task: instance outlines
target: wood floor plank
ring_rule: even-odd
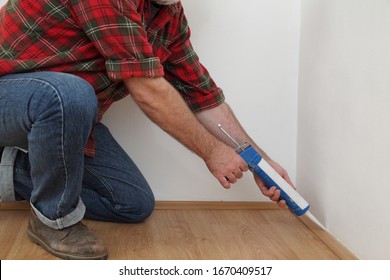
[[[290,259],[331,259],[333,260],[341,258],[332,252],[326,244],[325,244],[308,228],[302,225],[298,218],[290,213],[274,212],[273,215],[267,215],[266,217],[270,222],[272,228],[272,232],[280,238],[280,243],[284,246],[288,246],[295,255],[295,257]]]
[[[103,239],[109,251],[109,259],[126,260],[143,260],[150,259],[159,260],[168,259],[198,260],[229,259],[233,260],[258,259],[353,259],[353,255],[343,254],[342,247],[338,247],[337,241],[330,238],[325,242],[327,232],[319,228],[312,231],[309,226],[286,210],[274,210],[244,209],[206,209],[192,209],[166,207],[156,210],[148,220],[140,224],[124,224],[84,220],[88,227]],[[26,233],[29,211],[25,210],[0,211],[0,259],[58,259],[29,240]],[[334,251],[333,246],[342,249]]]
[[[9,255],[13,253],[15,246],[17,246],[16,241],[19,232],[23,232],[26,224],[26,213],[23,211],[15,211],[15,213],[9,214],[8,213],[4,214],[0,213],[0,231],[1,243],[0,258],[5,259]]]

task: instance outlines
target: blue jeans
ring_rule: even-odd
[[[154,196],[147,182],[135,164],[118,144],[104,125],[96,122],[97,110],[97,99],[93,88],[85,80],[69,74],[50,72],[39,72],[35,73],[13,74],[0,77],[0,146],[23,148],[29,152],[17,151],[13,174],[16,199],[28,199],[34,211],[43,223],[53,228],[60,229],[75,224],[84,217],[99,220],[121,222],[141,222],[150,215],[154,207]],[[84,150],[92,127],[96,146],[96,154],[94,158],[84,156]]]

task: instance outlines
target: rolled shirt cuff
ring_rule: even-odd
[[[153,57],[140,60],[131,59],[115,60],[107,60],[105,64],[108,75],[112,80],[124,80],[129,78],[138,77],[149,77],[151,78],[164,76],[164,70],[162,66],[158,57]]]

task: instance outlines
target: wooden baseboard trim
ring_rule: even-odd
[[[29,202],[25,201],[14,201],[12,202],[1,202],[0,205],[0,211],[7,210],[27,210],[31,209]]]
[[[303,216],[297,218],[309,229],[336,255],[340,257],[340,259],[347,260],[358,260],[358,258],[347,248],[331,234],[327,231],[321,227],[308,216],[307,215],[303,215]]]
[[[281,210],[275,203],[269,202],[249,202],[245,201],[241,202],[229,201],[156,201],[155,210],[189,210],[193,209],[210,210],[248,210],[252,209],[255,210]],[[0,211],[5,210],[28,210],[31,208],[29,203],[26,201],[17,201],[13,202],[0,202]]]
[[[157,201],[155,207],[156,210],[190,210],[194,209],[201,210],[252,210],[281,210],[275,203],[269,202],[250,202],[244,201],[240,202],[232,201]]]

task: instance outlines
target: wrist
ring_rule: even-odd
[[[204,135],[207,136],[203,138],[203,141],[199,141],[198,143],[200,147],[200,153],[197,154],[206,162],[209,160],[213,158],[213,153],[220,149],[224,144],[206,131],[204,132],[209,135]]]

